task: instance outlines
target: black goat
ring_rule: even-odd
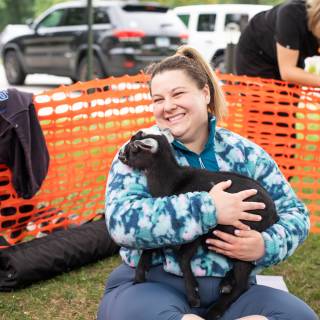
[[[119,155],[120,161],[135,169],[142,170],[146,173],[148,187],[152,196],[159,197],[174,195],[195,191],[209,191],[213,185],[226,180],[233,180],[228,192],[233,193],[248,189],[258,189],[257,194],[245,200],[247,201],[263,202],[267,207],[262,210],[256,210],[251,213],[262,215],[262,220],[258,222],[242,221],[251,228],[261,232],[276,222],[277,218],[274,202],[263,187],[257,181],[245,176],[229,172],[211,172],[206,170],[180,166],[173,155],[170,144],[171,140],[168,136],[168,131],[162,134],[149,134],[140,130],[130,141]],[[233,269],[229,271],[220,283],[220,297],[209,309],[206,316],[207,320],[219,319],[230,305],[248,288],[248,280],[253,267],[253,263],[233,259]],[[209,237],[213,237],[211,229],[208,234],[204,235],[189,243],[178,246],[171,246],[184,276],[187,297],[190,305],[194,307],[200,306],[200,301],[197,282],[192,272],[190,262],[200,244],[206,249],[205,240]],[[149,249],[143,251],[136,270],[135,283],[145,282],[145,272],[149,270],[151,262],[152,252],[158,249]],[[233,226],[218,225],[214,228],[234,235],[235,228]]]

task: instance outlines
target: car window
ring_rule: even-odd
[[[178,14],[178,16],[181,20],[187,27],[189,26],[190,14]]]
[[[50,21],[51,25],[49,26],[73,26],[86,25],[87,23],[87,13],[86,8],[69,8],[66,10],[60,10],[55,11],[52,15],[53,16]],[[106,24],[110,23],[110,21],[108,13],[106,8],[94,8],[93,16],[93,20],[95,24]],[[59,22],[55,23],[51,23],[51,20],[55,20],[54,19],[58,20],[58,16],[57,12],[59,11],[60,14],[61,12],[65,13],[65,15],[64,19],[60,19]],[[47,24],[46,27],[48,27]]]
[[[216,14],[200,14],[198,18],[197,30],[200,31],[211,31],[209,32],[215,31]]]
[[[127,12],[123,12],[123,22],[126,27],[135,29],[139,29],[144,30],[150,33],[157,33],[161,32],[165,33],[170,30],[183,31],[185,27],[182,22],[173,12],[169,11],[164,13],[162,12],[138,12],[129,11]]]
[[[95,24],[109,24],[110,22],[109,14],[108,13],[108,9],[106,8],[95,8],[94,13],[94,15],[93,20]]]
[[[239,31],[241,31],[242,32],[248,23],[249,19],[249,15],[247,14],[226,14],[225,23],[225,29],[231,24],[237,24],[239,27]]]
[[[39,23],[38,27],[43,28],[41,27],[46,28],[55,27],[63,25],[63,22],[66,10],[62,9],[54,11],[48,15]]]
[[[67,11],[66,18],[64,22],[64,26],[75,26],[87,24],[87,16],[86,9],[84,8],[69,8]]]

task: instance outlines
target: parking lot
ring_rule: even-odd
[[[61,85],[67,85],[72,83],[70,78],[64,77],[60,77],[42,74],[28,75],[26,79],[25,85],[21,86],[13,86],[8,84],[4,71],[3,65],[0,63],[0,89],[11,88],[16,88],[20,90],[34,93],[38,93],[48,89],[52,89]]]

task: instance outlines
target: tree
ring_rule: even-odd
[[[61,2],[65,2],[65,0],[34,0],[34,15],[35,17],[39,15],[45,11],[46,10],[53,5]]]
[[[14,24],[25,23],[26,18],[32,18],[33,14],[34,0],[0,0],[0,31],[8,24]]]
[[[0,33],[7,24],[24,24],[27,19],[32,19],[36,17],[47,9],[54,4],[66,1],[64,0],[0,0]]]

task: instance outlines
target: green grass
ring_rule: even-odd
[[[0,293],[0,320],[42,320],[46,319],[71,320],[91,320],[95,319],[98,304],[103,293],[105,280],[112,269],[120,263],[119,257],[115,256],[99,262],[57,277],[53,279],[35,284],[32,286],[15,292],[5,293]],[[320,244],[320,235],[312,234],[307,240],[287,261],[266,270],[264,274],[283,275],[290,292],[298,296],[304,300],[315,310],[317,314],[320,314],[320,292],[319,288],[320,278],[320,252],[319,248]]]

